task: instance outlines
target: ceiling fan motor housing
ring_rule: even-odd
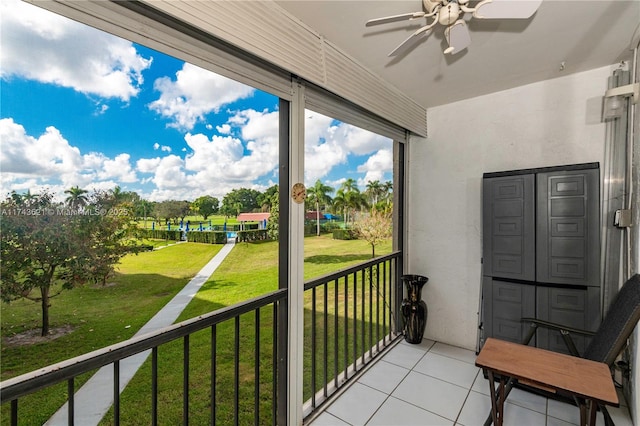
[[[441,1],[437,0],[422,0],[424,9],[429,13],[432,13],[436,7],[441,5]]]
[[[438,13],[438,21],[441,25],[446,26],[450,25],[457,21],[459,17],[460,13],[460,8],[457,2],[450,2],[449,3],[441,7]]]

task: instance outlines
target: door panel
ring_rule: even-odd
[[[595,331],[600,323],[600,289],[595,287],[575,288],[563,288],[538,286],[536,290],[536,318],[556,323],[569,327],[585,330]],[[542,348],[564,353],[569,353],[565,343],[560,333],[556,331],[551,331],[547,329],[539,328],[537,332],[537,346]],[[573,340],[579,352],[583,354],[589,339],[582,336],[571,335]]]
[[[485,277],[483,281],[483,296],[484,338],[493,337],[521,344],[530,325],[521,323],[521,317],[535,317],[535,286],[526,284],[508,282]],[[535,345],[535,338],[530,344]]]
[[[535,213],[534,200],[534,174],[513,176],[489,178],[483,179],[483,247],[484,275],[496,277],[526,280],[535,280],[535,250],[534,217]]]
[[[600,253],[599,246],[600,215],[599,208],[599,169],[585,169],[587,170],[557,171],[536,174],[537,194],[536,243],[536,277],[538,282],[558,284],[568,284],[582,286],[599,286]]]

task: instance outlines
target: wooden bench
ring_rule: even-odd
[[[598,403],[618,406],[618,398],[609,368],[606,364],[546,350],[496,339],[488,337],[474,364],[487,372],[491,391],[491,415],[494,425],[499,426],[503,424],[505,393],[505,384],[510,378],[516,380],[520,383],[554,393],[562,394],[576,398],[580,409],[580,426],[594,426]],[[499,375],[497,388],[494,387],[496,376]]]

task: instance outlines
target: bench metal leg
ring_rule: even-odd
[[[489,382],[491,398],[491,412],[488,418],[485,422],[485,426],[491,425],[492,423],[496,426],[502,426],[504,414],[504,403],[513,386],[513,382],[510,378],[508,381],[501,375],[497,388],[495,386],[495,378],[493,373],[491,370],[487,370]]]

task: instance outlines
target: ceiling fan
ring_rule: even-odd
[[[455,54],[470,46],[471,40],[466,21],[463,17],[468,12],[472,18],[481,19],[526,19],[532,16],[537,10],[543,0],[480,0],[474,7],[470,7],[470,0],[422,0],[424,11],[403,14],[373,19],[366,22],[367,27],[394,22],[426,18],[428,23],[414,32],[391,52],[387,56],[395,56],[409,47],[419,39],[428,36],[437,24],[445,26],[444,34],[449,46],[444,50],[444,54]],[[430,23],[429,18],[433,19]]]

